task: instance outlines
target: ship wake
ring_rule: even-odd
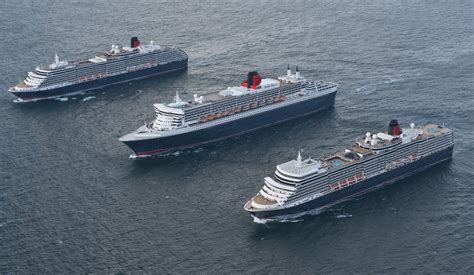
[[[318,208],[313,210],[305,211],[300,213],[288,215],[277,216],[270,218],[260,218],[253,216],[252,217],[254,222],[258,224],[277,223],[294,223],[304,221],[304,217],[315,216],[320,214],[325,211],[326,208]]]

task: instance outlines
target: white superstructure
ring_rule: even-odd
[[[30,92],[50,90],[71,85],[97,80],[121,74],[147,69],[172,62],[187,59],[187,55],[178,48],[169,46],[160,46],[151,41],[147,44],[141,44],[137,38],[132,38],[132,45],[120,47],[113,44],[109,50],[88,59],[70,61],[62,60],[56,53],[52,64],[37,66],[33,72],[29,72],[25,80],[9,89],[10,92]]]
[[[303,160],[299,152],[297,158],[277,166],[273,176],[265,177],[263,186],[257,194],[245,204],[244,208],[251,213],[256,213],[261,211],[280,210],[294,207],[359,183],[397,168],[410,164],[454,145],[453,131],[442,126],[430,124],[417,128],[412,122],[409,128],[400,129],[396,120],[392,120],[391,126],[387,132],[379,132],[375,134],[367,133],[361,137],[351,146],[332,155],[316,160],[310,158]]]
[[[297,102],[311,98],[337,92],[337,84],[326,82],[316,82],[307,80],[300,75],[298,69],[296,74],[292,74],[289,68],[287,75],[276,78],[262,78],[255,72],[249,73],[248,79],[239,86],[234,86],[218,92],[201,95],[193,94],[193,100],[183,101],[177,92],[174,102],[166,104],[162,103],[154,104],[155,114],[155,120],[141,127],[136,131],[125,137],[132,139],[150,138],[154,135],[161,137],[195,130],[204,127],[209,127],[254,114]]]

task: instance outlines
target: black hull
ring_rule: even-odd
[[[131,81],[174,72],[182,71],[187,69],[187,59],[179,61],[137,71],[125,73],[104,78],[80,83],[48,90],[42,90],[26,92],[10,91],[21,100],[18,101],[35,101],[45,99],[49,99],[62,96],[77,94],[86,91],[98,89],[108,86],[127,82]]]
[[[334,192],[296,206],[286,209],[255,212],[251,211],[251,215],[259,219],[273,219],[277,220],[298,217],[313,212],[317,214],[329,206],[334,205],[346,200],[374,190],[397,181],[413,174],[421,171],[441,162],[448,160],[452,157],[453,146],[447,148],[422,158],[417,161],[389,171]]]
[[[142,157],[161,154],[166,154],[187,148],[190,148],[209,143],[226,138],[239,135],[271,125],[298,117],[310,114],[329,107],[333,105],[335,100],[336,92],[329,94],[275,109],[218,125],[198,130],[177,135],[152,139],[131,141],[122,141],[134,151],[137,157]]]

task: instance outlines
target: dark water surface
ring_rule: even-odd
[[[0,6],[1,61],[0,102],[0,272],[112,272],[129,271],[182,272],[373,273],[449,272],[474,273],[474,144],[474,2],[469,0],[449,1],[273,1],[158,2],[149,1],[1,1]],[[295,157],[298,149],[314,157],[332,152],[352,142],[359,134],[385,127],[392,117],[403,123],[444,123],[455,131],[456,143],[453,160],[391,186],[334,207],[322,215],[309,217],[298,223],[255,225],[242,208],[246,200],[260,189],[264,177],[274,172],[275,165]],[[284,74],[287,63],[299,65],[304,76],[338,82],[340,86],[335,108],[178,156],[140,162],[128,160],[130,151],[116,139],[134,129],[153,117],[152,103],[171,100],[177,90],[189,93],[215,91],[240,82],[249,70],[258,70],[264,77]],[[162,44],[177,44],[191,56],[187,73],[108,88],[94,94],[96,98],[83,102],[90,94],[63,102],[55,101],[24,105],[12,104],[14,98],[5,90],[19,81],[38,64],[52,62],[55,52],[69,59],[87,56],[119,43],[127,43],[133,35]]]

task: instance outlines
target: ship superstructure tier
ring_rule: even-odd
[[[392,120],[387,131],[373,134],[369,132],[362,136],[352,145],[334,154],[318,159],[302,159],[301,154],[294,160],[278,165],[274,174],[264,179],[264,185],[258,193],[244,205],[244,209],[257,219],[289,217],[296,217],[313,210],[321,209],[351,197],[371,190],[409,175],[415,172],[451,158],[454,141],[452,129],[433,124],[428,124],[418,128],[412,123],[409,128],[401,129],[397,120]]]
[[[177,92],[174,103],[165,104],[161,103],[154,104],[155,114],[155,119],[150,123],[145,124],[136,131],[124,136],[119,139],[129,146],[134,152],[133,158],[166,153],[207,143],[253,130],[282,121],[314,112],[333,105],[337,88],[337,84],[327,82],[307,80],[302,76],[297,67],[295,75],[288,66],[287,74],[276,79],[270,78],[263,78],[256,72],[248,73],[247,78],[241,85],[228,88],[218,92],[200,95],[194,94],[192,100],[182,100]]]
[[[52,98],[98,88],[114,84],[179,70],[187,69],[187,53],[174,46],[160,46],[151,41],[147,44],[141,44],[137,37],[132,37],[130,46],[124,46],[112,45],[110,50],[97,54],[91,58],[71,61],[61,60],[56,53],[54,63],[36,67],[34,71],[28,73],[26,79],[8,90],[22,101],[31,101]]]

